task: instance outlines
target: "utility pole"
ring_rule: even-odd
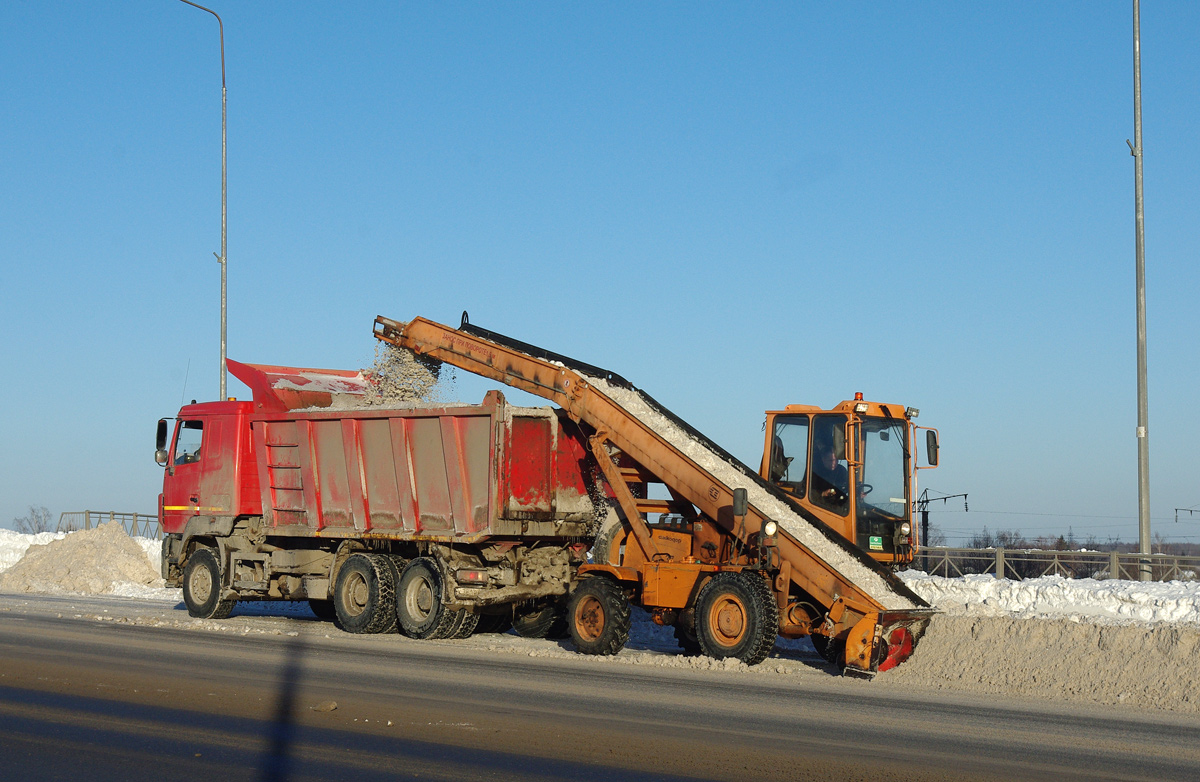
[[[1140,13],[1139,0],[1133,0],[1134,105],[1134,142],[1128,144],[1135,161],[1136,280],[1137,336],[1137,420],[1139,551],[1143,556],[1151,553],[1147,378],[1144,254],[1143,164],[1141,109],[1140,28]],[[1139,580],[1144,581],[1152,580],[1150,561],[1144,560],[1139,565]]]
[[[927,487],[922,493],[917,502],[917,509],[921,515],[920,545],[923,550],[929,546],[929,504],[934,501],[940,501],[944,503],[948,500],[961,497],[964,501],[964,512],[969,512],[969,507],[967,501],[968,497],[966,493],[929,498],[929,490]],[[928,573],[928,555],[923,553],[923,569]]]
[[[227,347],[227,157],[226,134],[226,87],[223,36],[223,23],[218,14],[210,9],[189,0],[179,0],[189,5],[212,14],[217,20],[219,25],[222,81],[222,139],[221,146],[222,168],[221,203],[221,253],[216,257],[221,266],[220,321],[220,391],[218,400],[225,401],[227,392],[227,363],[226,359]]]

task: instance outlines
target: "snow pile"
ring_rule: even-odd
[[[23,557],[30,546],[47,544],[53,541],[62,539],[68,533],[52,533],[48,532],[33,534],[21,533],[6,529],[0,529],[0,574],[12,567]]]
[[[934,606],[951,615],[986,616],[1007,616],[1017,618],[1063,618],[1075,621],[1091,621],[1103,623],[1150,623],[1167,622],[1200,624],[1200,582],[1143,582],[1120,580],[1070,579],[1059,576],[1048,576],[1020,581],[997,579],[989,575],[970,575],[959,578],[934,577],[918,571],[905,571],[899,575],[911,589]]]
[[[886,581],[830,540],[785,504],[768,493],[753,479],[698,441],[645,401],[637,391],[612,385],[600,378],[587,376],[589,383],[598,391],[657,433],[729,488],[745,488],[751,505],[775,521],[788,533],[850,582],[866,592],[887,609],[904,609],[916,607],[909,599],[892,591]]]
[[[90,594],[105,594],[124,593],[147,587],[161,587],[162,583],[150,557],[150,545],[140,543],[129,537],[120,523],[112,522],[90,530],[79,531],[55,537],[42,543],[31,540],[27,542],[5,536],[0,541],[3,546],[0,561],[9,561],[13,552],[25,543],[24,550],[16,556],[17,561],[0,572],[0,592],[36,592]],[[35,539],[39,536],[18,536],[27,539]],[[156,540],[148,543],[157,546]]]
[[[937,615],[917,645],[911,659],[896,668],[879,675],[877,681],[907,687],[913,685],[945,690],[1014,695],[1193,712],[1200,710],[1200,669],[1194,664],[1200,652],[1200,628],[1184,625],[1126,626],[1043,619],[1026,620],[1003,617],[976,617]]]

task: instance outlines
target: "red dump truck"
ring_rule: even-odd
[[[402,631],[416,638],[464,637],[482,629],[498,629],[513,620],[522,634],[540,636],[553,631],[557,598],[566,593],[574,569],[585,560],[606,494],[578,425],[554,409],[515,407],[494,390],[477,406],[337,409],[347,398],[360,401],[367,388],[360,373],[229,363],[230,370],[253,390],[253,401],[228,400],[183,406],[170,429],[167,418],[158,423],[156,460],[166,468],[159,512],[164,534],[162,570],[168,584],[182,587],[187,608],[194,617],[226,617],[237,600],[306,599],[318,615],[334,618],[350,632]]]

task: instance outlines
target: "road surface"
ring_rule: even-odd
[[[921,693],[836,677],[815,659],[801,676],[666,668],[560,654],[556,641],[527,642],[529,651],[495,650],[476,640],[420,642],[396,636],[351,636],[306,616],[244,615],[221,623],[192,621],[174,604],[106,598],[67,598],[0,595],[0,775],[21,780],[213,779],[632,780],[672,779],[804,780],[1125,779],[1168,780],[1200,779],[1200,720],[1188,716],[1058,705],[1052,702]],[[538,643],[556,653],[540,657]]]

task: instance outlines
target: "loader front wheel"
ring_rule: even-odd
[[[737,658],[749,665],[755,665],[765,659],[774,646],[778,630],[778,608],[766,581],[755,572],[719,573],[711,578],[698,593],[696,605],[696,635],[703,654],[718,659]]]
[[[347,558],[338,573],[333,600],[337,620],[341,628],[351,633],[366,634],[389,632],[395,629],[396,617],[394,602],[395,587],[390,566],[380,555],[356,553]]]
[[[189,615],[196,618],[221,619],[228,617],[237,600],[222,600],[222,575],[217,553],[211,548],[199,548],[190,555],[184,570],[183,581],[183,596]]]
[[[628,599],[621,587],[611,580],[601,577],[583,579],[568,602],[567,614],[571,639],[579,652],[594,655],[612,655],[618,653],[628,641],[631,623],[631,611]]]

